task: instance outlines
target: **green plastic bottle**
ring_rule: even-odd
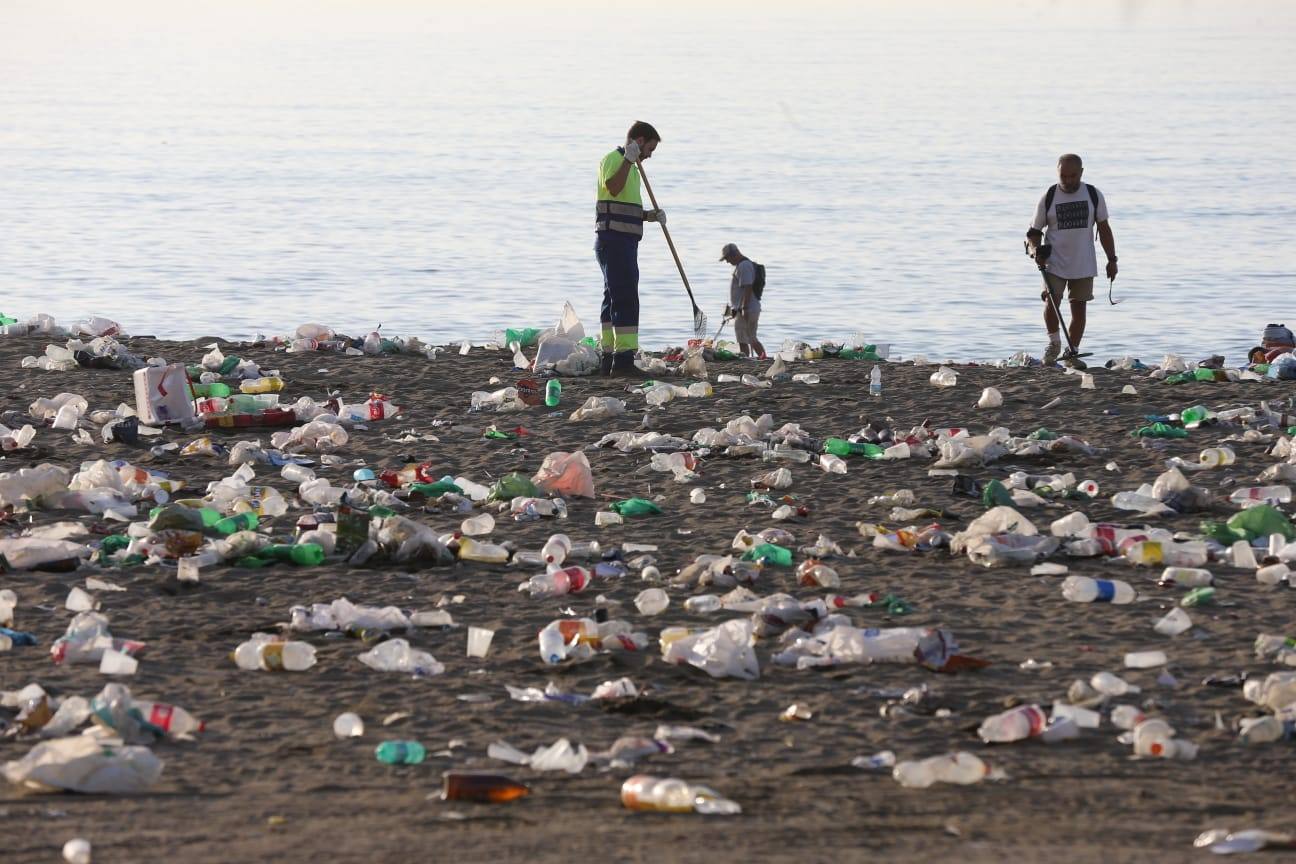
[[[1188,438],[1188,430],[1161,422],[1157,422],[1148,426],[1142,427],[1132,433],[1133,437],[1144,437],[1174,439]]]
[[[1216,380],[1215,369],[1199,368],[1193,371],[1193,378],[1198,382],[1212,381]]]
[[[303,543],[299,544],[277,544],[265,547],[257,552],[257,556],[263,559],[295,564],[299,566],[313,566],[321,564],[324,559],[324,551],[321,545],[313,543]]]
[[[1186,608],[1190,608],[1204,605],[1208,605],[1214,602],[1216,592],[1214,587],[1200,587],[1192,590],[1182,599],[1180,605]]]
[[[1184,424],[1193,423],[1199,423],[1207,417],[1208,411],[1204,406],[1198,405],[1183,410],[1180,415],[1181,420]]]
[[[211,528],[223,519],[220,512],[212,508],[193,508],[180,504],[170,503],[151,509],[149,516],[149,528],[156,531],[171,529],[176,529],[202,531]]]
[[[873,459],[881,458],[886,449],[879,445],[868,442],[852,442],[838,438],[829,438],[823,444],[824,452],[841,457],[860,455]]]
[[[242,361],[240,357],[233,355],[225,357],[216,373],[223,376],[230,374]]]
[[[1057,439],[1058,435],[1045,427],[1041,427],[1028,435],[1028,440],[1040,440],[1045,441]]]
[[[645,499],[637,497],[611,503],[611,509],[623,516],[659,515],[662,511],[658,505]]]
[[[761,562],[778,566],[788,567],[792,566],[793,554],[791,550],[771,543],[764,543],[751,548],[742,556],[744,560]]]
[[[211,529],[223,535],[230,535],[240,531],[255,530],[258,524],[258,519],[256,513],[249,511],[224,518],[211,525]]]
[[[221,382],[214,382],[209,384],[195,383],[191,385],[194,394],[196,398],[225,398],[231,395],[231,388],[227,385]]]
[[[391,740],[380,743],[375,749],[375,757],[382,763],[392,765],[404,764],[409,765],[422,763],[426,757],[426,749],[420,742],[409,740]]]
[[[556,407],[559,405],[561,396],[561,384],[559,379],[555,378],[548,381],[545,388],[545,403],[547,407]]]

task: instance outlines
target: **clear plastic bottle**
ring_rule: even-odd
[[[590,571],[578,566],[572,566],[536,575],[519,585],[518,591],[529,593],[532,598],[543,598],[581,592],[587,587],[590,580]]]
[[[486,563],[505,563],[509,560],[510,554],[508,549],[500,545],[474,540],[468,537],[461,537],[458,541],[458,556],[460,560],[474,561]]]
[[[626,808],[633,810],[682,813],[691,812],[713,815],[729,815],[741,813],[741,807],[708,787],[689,783],[677,778],[664,778],[647,775],[634,775],[624,782],[621,791],[621,801]]]
[[[882,394],[882,374],[879,366],[875,365],[870,372],[869,383],[869,395],[872,397],[880,397]]]
[[[1126,668],[1137,669],[1153,668],[1166,665],[1168,661],[1167,655],[1163,651],[1153,650],[1154,651],[1130,652],[1125,654],[1123,659]]]
[[[1209,570],[1187,567],[1166,567],[1157,583],[1163,587],[1186,587],[1190,588],[1210,586],[1214,584],[1214,576]]]
[[[1090,686],[1099,693],[1110,696],[1118,696],[1140,692],[1140,688],[1109,672],[1103,671],[1094,674],[1090,680]]]
[[[1120,580],[1098,580],[1082,576],[1069,576],[1063,581],[1062,590],[1065,599],[1074,602],[1108,602],[1116,604],[1127,604],[1136,600],[1137,594],[1129,584]]]
[[[1036,704],[1018,706],[1005,712],[986,718],[979,727],[978,734],[985,743],[1008,743],[1039,735],[1043,732],[1047,724],[1047,719],[1043,710]]]
[[[559,533],[551,536],[542,547],[541,554],[548,564],[557,567],[561,567],[572,550],[573,543],[567,535]]]
[[[1111,712],[1111,721],[1118,729],[1131,730],[1146,718],[1143,712],[1134,706],[1126,705],[1116,705]]]
[[[316,475],[314,471],[308,467],[294,463],[286,463],[281,470],[281,476],[287,481],[300,484],[316,479]]]
[[[1080,728],[1098,728],[1101,722],[1101,716],[1098,712],[1081,706],[1055,701],[1052,707],[1052,716],[1054,721],[1063,720],[1069,720]]]
[[[1236,454],[1232,449],[1226,446],[1203,449],[1199,455],[1199,464],[1215,467],[1231,465],[1236,462]]]
[[[704,594],[688,598],[683,604],[686,611],[701,614],[708,614],[712,612],[719,611],[723,606],[723,602],[719,596],[712,594]]]
[[[266,671],[305,671],[316,664],[315,649],[310,643],[281,641],[262,635],[238,645],[233,654],[235,663],[241,668],[248,670],[258,669]]]
[[[973,754],[961,751],[916,761],[904,761],[897,764],[893,770],[893,778],[903,786],[910,788],[926,788],[938,782],[966,785],[979,782],[989,774],[989,766]]]

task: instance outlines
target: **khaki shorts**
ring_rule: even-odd
[[[1094,277],[1079,278],[1067,280],[1046,272],[1045,277],[1056,302],[1061,302],[1064,287],[1067,291],[1068,298],[1072,302],[1090,302],[1093,298],[1093,289]]]
[[[760,312],[753,314],[749,313],[738,315],[733,319],[735,338],[739,344],[750,344],[756,341],[756,335]]]

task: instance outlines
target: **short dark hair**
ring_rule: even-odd
[[[1065,153],[1058,158],[1058,165],[1060,166],[1066,163],[1073,163],[1078,169],[1083,170],[1083,161],[1079,155],[1072,153]]]
[[[643,137],[650,141],[661,142],[661,136],[651,124],[643,121],[637,121],[632,124],[627,133],[627,140],[638,139],[636,138]]]

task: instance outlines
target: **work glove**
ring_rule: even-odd
[[[666,215],[663,209],[653,209],[645,212],[644,217],[645,221],[652,222],[656,222],[662,225],[666,225]]]
[[[1115,259],[1107,260],[1106,267],[1106,274],[1109,281],[1113,281],[1116,278],[1118,271],[1117,263]]]
[[[638,163],[641,159],[641,148],[637,141],[633,140],[628,141],[624,148],[624,156],[625,160],[634,163]]]

